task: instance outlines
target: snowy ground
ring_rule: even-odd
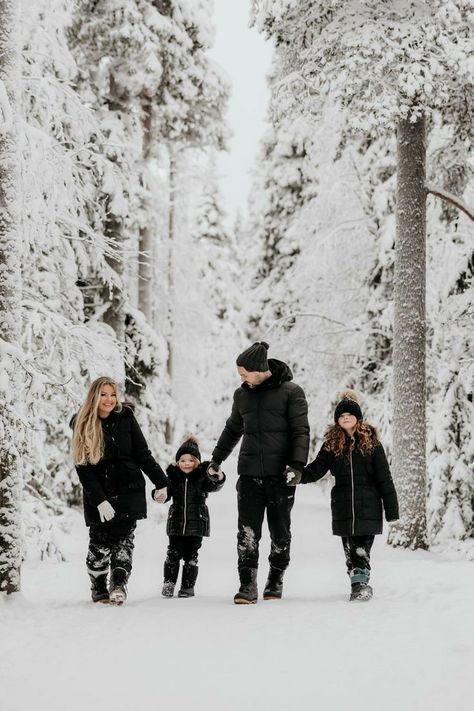
[[[298,709],[388,711],[443,711],[472,708],[474,689],[474,563],[446,560],[428,553],[390,550],[378,536],[373,551],[373,584],[376,597],[369,603],[347,603],[348,589],[340,540],[331,536],[327,497],[314,486],[299,487],[293,518],[293,559],[285,581],[285,599],[248,606],[233,606],[232,597],[237,588],[235,541],[236,522],[235,477],[231,470],[223,491],[210,497],[212,534],[202,548],[196,599],[162,599],[158,593],[166,542],[165,529],[158,505],[152,508],[152,518],[139,524],[134,568],[126,606],[118,608],[90,604],[84,561],[87,539],[81,516],[74,516],[74,533],[66,539],[68,563],[30,562],[23,567],[23,594],[0,600],[0,711],[129,711],[155,709],[238,711]],[[268,538],[262,542],[261,588],[267,571]]]

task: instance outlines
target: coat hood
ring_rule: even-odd
[[[293,373],[287,364],[277,359],[269,359],[268,361],[270,370],[272,374],[270,378],[269,378],[259,385],[255,386],[254,388],[250,388],[247,383],[243,383],[241,387],[251,391],[256,392],[273,388],[279,387],[283,382],[287,382],[293,380]]]

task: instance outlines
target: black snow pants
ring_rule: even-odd
[[[294,503],[295,487],[291,488],[287,486],[283,476],[276,476],[261,478],[242,476],[238,479],[236,487],[238,494],[238,526],[237,543],[239,572],[245,569],[258,567],[259,553],[259,542],[261,538],[264,515],[266,511],[271,543],[269,558],[270,566],[283,572],[288,566],[290,559],[291,527],[291,511]]]
[[[202,536],[194,536],[170,535],[166,559],[164,565],[164,578],[165,582],[169,582],[176,583],[179,573],[180,559],[184,561],[182,577],[182,588],[193,588],[196,581],[198,572],[198,552],[202,544]]]
[[[346,560],[347,572],[351,579],[351,583],[368,583],[370,578],[370,556],[371,550],[374,540],[374,535],[367,535],[365,536],[358,536],[342,537],[342,543],[344,550]]]
[[[111,577],[110,586],[126,584],[131,573],[134,544],[134,534],[136,526],[136,520],[124,520],[116,522],[112,521],[106,523],[91,525],[89,531],[89,547],[86,560],[87,570],[92,581],[108,573],[110,565]]]

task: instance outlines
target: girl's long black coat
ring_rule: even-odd
[[[378,443],[368,454],[362,454],[359,450],[349,451],[342,456],[337,456],[326,450],[324,444],[315,460],[306,466],[303,472],[301,483],[318,482],[329,470],[335,478],[335,484],[331,491],[332,531],[334,535],[347,536],[373,535],[382,533],[383,525],[382,504],[385,511],[386,521],[398,520],[399,514],[397,496],[384,450],[382,444]]]
[[[104,443],[103,456],[97,464],[76,465],[76,470],[83,488],[85,521],[88,526],[101,523],[97,507],[103,500],[108,500],[116,512],[113,521],[128,519],[138,520],[146,517],[146,506],[145,483],[142,470],[157,488],[167,487],[167,478],[160,466],[155,460],[131,409],[124,406],[120,412],[113,411],[108,417],[102,420]]]
[[[188,474],[184,474],[176,465],[171,465],[167,468],[168,482],[168,500],[172,500],[168,515],[167,528],[167,535],[210,536],[210,521],[209,512],[206,501],[209,492],[220,491],[225,481],[225,477],[220,481],[214,481],[205,473],[210,462],[203,462],[194,470]]]

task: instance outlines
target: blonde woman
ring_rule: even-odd
[[[142,471],[147,475],[157,489],[166,495],[167,477],[152,455],[131,409],[120,404],[117,385],[110,377],[100,377],[92,382],[83,405],[72,420],[73,433],[72,450],[76,470],[83,489],[84,513],[90,536],[86,564],[91,583],[91,595],[94,602],[108,602],[119,605],[126,601],[126,585],[131,572],[136,520],[146,518],[145,482]],[[110,567],[109,587],[107,582]]]

